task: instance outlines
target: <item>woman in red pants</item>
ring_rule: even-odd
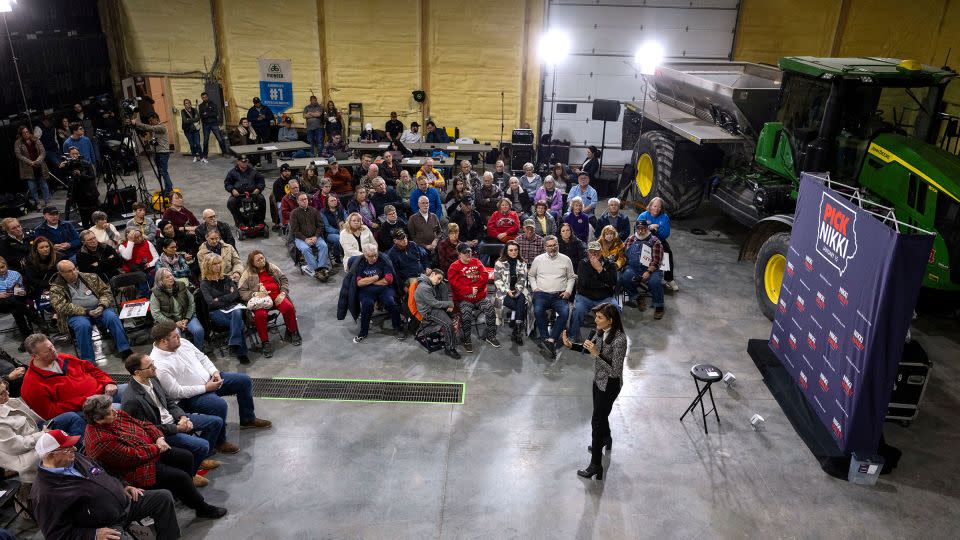
[[[277,266],[268,262],[262,251],[253,249],[249,254],[245,269],[241,276],[239,283],[239,293],[243,302],[249,306],[251,299],[255,297],[268,297],[272,303],[263,302],[264,307],[269,303],[270,307],[252,309],[258,334],[263,346],[262,351],[266,358],[272,357],[273,347],[269,340],[267,329],[268,313],[270,309],[277,309],[283,317],[286,329],[285,339],[298,347],[302,341],[298,331],[295,307],[288,297],[289,290],[287,278]]]

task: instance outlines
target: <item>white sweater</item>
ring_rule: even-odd
[[[544,253],[535,257],[528,273],[528,280],[531,290],[552,293],[568,292],[573,293],[576,277],[570,258],[562,253],[558,253],[555,258],[550,258],[549,254]]]
[[[164,351],[154,346],[149,357],[154,361],[157,371],[157,377],[171,399],[187,399],[207,392],[205,385],[214,373],[219,371],[206,355],[187,340],[181,339],[179,348],[173,352]]]
[[[348,269],[348,260],[353,256],[362,255],[362,246],[368,244],[376,245],[377,243],[371,231],[366,225],[362,225],[360,236],[360,245],[358,246],[357,241],[354,235],[346,229],[341,230],[339,241],[343,251],[343,267],[346,272]]]

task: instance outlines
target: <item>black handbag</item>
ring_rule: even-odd
[[[443,349],[445,345],[445,340],[441,331],[437,331],[416,336],[416,340],[430,353]]]

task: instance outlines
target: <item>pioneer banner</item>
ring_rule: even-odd
[[[787,261],[770,341],[770,346],[801,388],[809,404],[834,437],[841,450],[874,453],[877,447],[910,320],[933,243],[933,235],[902,235],[849,200],[805,174],[801,183]]]
[[[260,98],[263,105],[270,108],[272,112],[278,115],[290,108],[293,100],[291,59],[278,59],[258,58],[258,64],[260,80]]]

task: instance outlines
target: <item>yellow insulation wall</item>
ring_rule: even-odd
[[[214,39],[209,2],[193,0],[122,0],[118,24],[123,30],[124,53],[130,73],[183,73],[204,71],[204,63],[211,68],[215,54]]]
[[[839,2],[835,0],[806,0],[803,9],[798,9],[796,0],[743,0],[739,17],[734,54],[734,59],[775,64],[780,57],[795,55],[829,56],[836,20],[839,13]]]

